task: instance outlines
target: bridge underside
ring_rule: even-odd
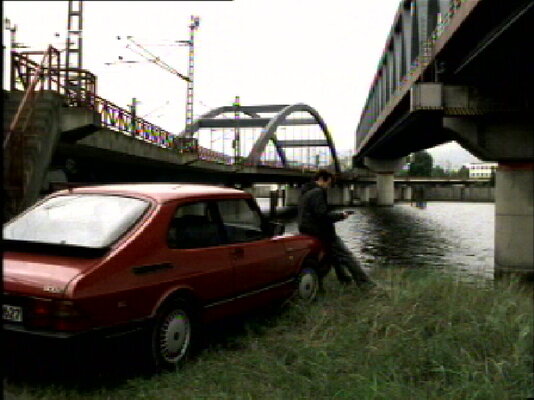
[[[530,0],[465,0],[459,1],[439,0],[404,0],[400,6],[356,133],[357,153],[353,160],[355,166],[365,166],[377,173],[378,205],[393,205],[393,173],[405,163],[403,157],[413,152],[454,140],[481,160],[498,162],[495,183],[495,274],[518,274],[534,279],[534,218],[532,205],[534,201],[534,93],[534,64],[532,56],[532,28],[534,24],[534,2]]]
[[[210,111],[194,122],[192,128],[185,131],[175,139],[172,147],[147,143],[138,137],[111,129],[79,126],[62,135],[57,145],[50,169],[63,169],[68,159],[74,161],[77,171],[69,174],[69,181],[86,182],[116,182],[177,181],[234,185],[239,184],[247,186],[255,182],[277,182],[298,183],[308,181],[320,164],[313,165],[301,158],[296,161],[291,157],[293,149],[299,149],[301,157],[312,148],[326,149],[330,154],[330,158],[322,158],[323,167],[329,167],[339,171],[339,165],[334,145],[325,124],[314,109],[306,105],[300,104],[292,106],[269,105],[265,106],[225,106]],[[301,134],[288,135],[287,129],[311,126],[315,128],[315,135],[308,139]],[[222,151],[207,147],[218,133],[222,133]],[[230,133],[232,145],[227,144],[225,153],[225,133]],[[194,149],[184,151],[183,146],[194,142]],[[255,129],[257,134],[253,137],[244,135]],[[237,152],[236,142],[240,139],[241,143]],[[261,113],[276,113],[267,117]],[[194,138],[189,137],[191,132],[195,134]],[[229,112],[234,118],[226,117]]]
[[[484,141],[493,141],[483,132],[495,124],[516,126],[515,130],[534,131],[532,119],[526,118],[534,109],[534,65],[531,57],[526,56],[531,50],[530,40],[534,18],[534,6],[529,2],[519,0],[507,2],[496,0],[486,0],[480,2],[440,50],[418,80],[397,102],[393,101],[383,109],[380,124],[365,140],[354,159],[355,165],[362,166],[365,157],[383,159],[404,157],[411,153],[454,140],[481,159],[494,160],[518,158],[524,160],[533,159],[533,152],[517,155],[503,154],[497,149],[488,148]],[[476,126],[478,138],[458,128],[460,120]],[[520,135],[519,143],[525,138],[532,148],[532,144],[525,135]]]
[[[165,160],[159,157],[148,157],[144,155],[134,154],[88,145],[59,142],[53,158],[49,170],[64,170],[68,160],[74,161],[74,171],[67,171],[68,182],[95,183],[138,182],[183,182],[249,186],[254,183],[266,182],[271,183],[281,182],[296,183],[308,181],[312,177],[312,172],[297,172],[288,170],[265,167],[243,167],[237,172],[233,165],[218,165],[208,161],[203,161],[192,155],[174,156],[172,160]],[[106,132],[107,136],[116,132]]]

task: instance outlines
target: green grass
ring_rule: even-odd
[[[229,330],[211,341],[183,368],[176,372],[145,376],[141,374],[106,385],[94,384],[91,388],[78,389],[67,382],[34,384],[7,380],[7,390],[21,399],[110,399],[114,400],[155,399],[467,399],[523,399],[534,396],[532,369],[533,365],[533,316],[532,287],[521,286],[516,283],[488,284],[465,283],[436,272],[417,272],[389,270],[374,275],[383,286],[382,290],[363,292],[354,287],[340,287],[331,275],[326,282],[327,293],[317,302],[311,305],[294,304],[283,307],[281,311],[269,312],[249,318],[237,329]]]

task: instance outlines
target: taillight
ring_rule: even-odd
[[[24,320],[25,324],[34,328],[49,328],[51,324],[51,320],[53,305],[53,301],[49,299],[32,298],[29,303],[26,311]]]
[[[36,316],[41,316],[43,317],[51,315],[53,307],[52,300],[46,299],[34,299],[34,302],[32,310],[31,308],[32,313]]]
[[[80,312],[73,301],[67,300],[57,300],[37,298],[32,298],[28,306],[25,320],[25,324],[30,328],[51,329],[65,331],[72,331],[81,330],[87,327],[89,321]]]
[[[60,301],[56,302],[56,303],[53,313],[55,317],[60,318],[67,318],[78,317],[80,316],[80,312],[76,309],[73,302],[71,301],[63,300],[65,301]]]

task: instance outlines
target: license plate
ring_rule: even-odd
[[[7,305],[3,305],[3,320],[11,321],[16,322],[22,322],[22,307],[16,306]]]

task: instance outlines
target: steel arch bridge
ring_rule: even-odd
[[[333,140],[324,121],[316,110],[310,106],[302,103],[291,105],[264,105],[244,106],[236,104],[212,109],[195,120],[190,127],[179,134],[177,138],[197,137],[200,155],[209,159],[210,153],[214,160],[250,166],[268,166],[282,168],[294,168],[309,169],[328,168],[340,173],[340,166]],[[205,133],[209,129],[209,139]],[[230,146],[224,145],[230,141]],[[227,135],[230,130],[230,139]]]

